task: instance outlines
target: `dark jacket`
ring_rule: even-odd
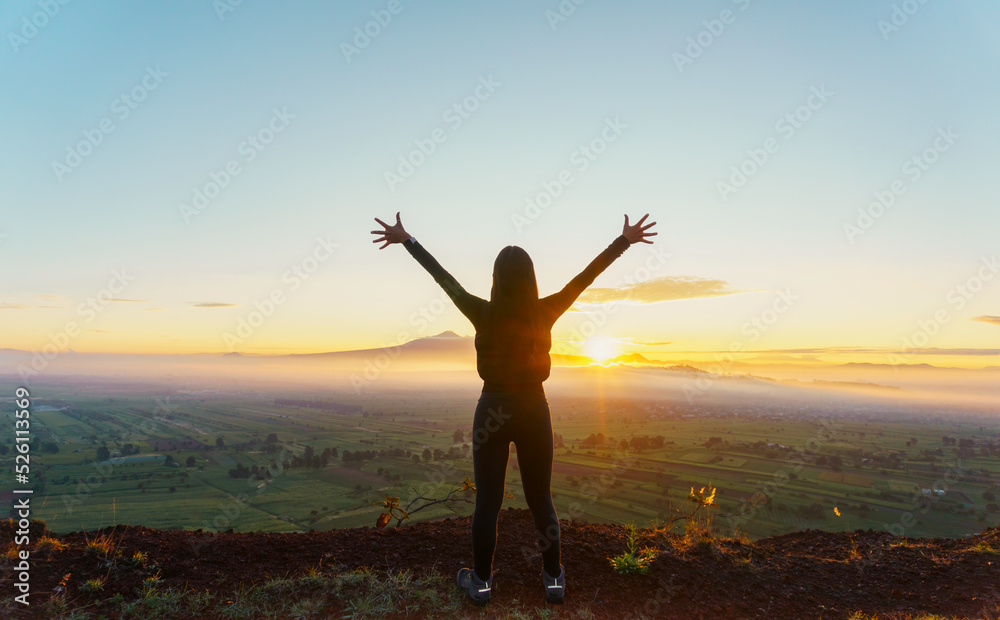
[[[579,274],[570,281],[562,290],[539,300],[543,332],[535,335],[548,345],[535,349],[535,353],[520,356],[505,349],[503,342],[493,342],[484,332],[486,325],[485,317],[489,302],[467,292],[438,262],[419,242],[406,240],[403,244],[411,255],[426,269],[451,298],[458,308],[472,323],[476,330],[477,370],[484,383],[484,391],[522,391],[540,388],[543,381],[549,377],[551,362],[548,351],[551,347],[551,329],[555,322],[593,281],[631,245],[624,235],[620,235]]]

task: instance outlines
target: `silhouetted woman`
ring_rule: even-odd
[[[652,243],[648,230],[655,222],[642,226],[648,214],[630,227],[627,214],[622,234],[561,290],[540,300],[532,260],[522,248],[510,245],[502,249],[494,262],[492,291],[488,302],[467,292],[403,227],[397,212],[394,226],[374,218],[385,230],[372,231],[381,249],[398,242],[429,272],[476,329],[477,371],[485,383],[475,411],[473,426],[473,463],[477,493],[472,525],[474,569],[462,568],[458,575],[458,585],[466,590],[475,604],[485,604],[491,597],[493,559],[496,543],[497,521],[502,502],[510,442],[515,443],[525,500],[531,512],[543,560],[543,582],[548,602],[562,602],[565,591],[565,577],[560,561],[559,522],[551,499],[550,484],[553,455],[553,436],[549,409],[542,385],[550,372],[551,330],[555,322],[591,283],[634,242]]]

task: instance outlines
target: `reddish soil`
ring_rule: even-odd
[[[950,616],[997,619],[1000,614],[1000,555],[988,549],[1000,550],[1000,527],[963,539],[895,539],[882,532],[833,533],[811,530],[750,542],[726,540],[709,544],[689,544],[679,537],[640,530],[642,543],[661,549],[648,575],[619,575],[612,571],[607,558],[625,551],[626,531],[622,526],[576,522],[562,522],[563,561],[567,577],[567,599],[560,617],[576,617],[576,609],[586,607],[598,618],[626,618],[642,612],[651,617],[696,619],[701,618],[847,618],[853,613],[935,613]],[[384,529],[366,528],[295,534],[219,533],[153,530],[135,526],[117,526],[94,532],[58,536],[70,549],[45,558],[33,556],[31,578],[33,609],[49,597],[63,575],[71,573],[69,592],[88,579],[109,574],[98,559],[82,555],[86,539],[110,533],[126,558],[140,550],[159,565],[163,586],[228,593],[241,583],[261,583],[269,578],[302,575],[309,566],[332,572],[366,566],[379,570],[410,568],[418,574],[431,569],[449,577],[470,563],[469,516]],[[519,599],[526,610],[545,605],[540,578],[541,562],[535,549],[530,514],[521,508],[501,511],[495,568],[494,603]],[[144,575],[138,570],[124,570],[111,575],[103,592],[104,600],[118,592],[134,598]],[[6,597],[12,592],[10,570],[0,575]],[[10,541],[9,524],[2,533]]]

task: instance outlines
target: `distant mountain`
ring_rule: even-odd
[[[359,362],[363,364],[367,362],[378,365],[380,360],[384,363],[387,358],[392,361],[392,366],[399,370],[408,370],[412,366],[419,369],[454,367],[465,368],[474,368],[476,364],[475,340],[473,336],[461,336],[450,330],[434,335],[415,339],[393,346],[366,349],[306,354],[293,354],[277,356],[301,361],[314,360],[354,366]],[[585,366],[593,362],[591,358],[584,356],[550,354],[553,366]]]
[[[638,353],[632,353],[630,354],[623,354],[605,362],[605,364],[619,364],[623,363],[628,364],[652,364],[655,363]]]

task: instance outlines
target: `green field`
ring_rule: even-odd
[[[387,392],[364,396],[326,391],[230,389],[191,391],[156,385],[96,384],[88,390],[53,380],[33,390],[31,470],[34,514],[59,533],[120,523],[179,529],[293,531],[374,525],[380,509],[372,503],[396,495],[405,507],[417,494],[440,498],[473,472],[469,437],[476,392]],[[694,506],[686,498],[692,486],[718,488],[714,522],[723,533],[744,532],[755,538],[807,528],[893,530],[909,536],[963,536],[997,524],[998,426],[956,413],[859,412],[846,407],[806,407],[763,404],[689,407],[684,403],[549,397],[554,429],[563,443],[556,451],[552,483],[553,499],[562,518],[639,523],[663,522]],[[509,506],[524,507],[515,453],[508,468]],[[414,514],[415,521],[457,514],[442,505]],[[3,433],[4,466],[13,469],[13,433]],[[11,398],[2,405],[2,423],[12,432],[14,421]],[[0,492],[6,514],[13,500],[13,481]],[[237,467],[257,468],[262,476],[232,477]],[[344,461],[344,452],[372,451],[371,458]],[[321,403],[326,407],[278,404],[279,398]],[[461,501],[452,507],[460,514],[471,514],[472,505]],[[963,446],[945,445],[942,436],[967,440]],[[6,381],[1,388],[12,395],[15,385]],[[599,432],[605,441],[584,443]]]

